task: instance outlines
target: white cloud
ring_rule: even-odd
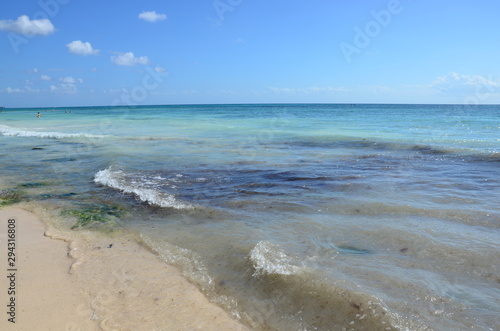
[[[132,66],[136,64],[147,64],[149,63],[149,59],[147,56],[135,57],[133,53],[132,52],[129,52],[125,53],[119,53],[115,56],[111,56],[111,62],[117,65],[126,66]]]
[[[51,79],[51,77],[47,75],[41,75],[40,79],[46,81],[50,81]]]
[[[446,92],[456,90],[460,90],[469,89],[472,87],[477,88],[481,88],[481,87],[493,90],[500,87],[500,81],[478,75],[470,76],[472,75],[462,75],[455,72],[451,72],[451,73],[437,78],[427,86],[442,92]]]
[[[77,85],[75,84],[79,84],[83,83],[83,79],[79,78],[74,78],[70,76],[66,77],[59,78],[60,83],[59,86],[51,85],[50,87],[50,91],[54,92],[71,93],[76,93],[77,91]]]
[[[99,53],[99,50],[94,50],[92,46],[89,42],[82,42],[81,40],[77,40],[71,42],[66,45],[70,53],[86,56],[87,55],[94,55]]]
[[[59,79],[60,81],[61,82],[65,84],[70,84],[83,83],[83,80],[80,78],[78,78],[76,79],[70,76],[66,77],[64,77]]]
[[[22,92],[22,90],[17,88],[15,88],[7,87],[5,90],[5,92],[10,93],[18,93]]]
[[[15,93],[33,93],[40,92],[40,90],[31,88],[30,86],[26,85],[25,84],[24,89],[16,88],[14,88],[8,87],[0,91],[1,92],[5,92],[10,94]]]
[[[56,93],[73,94],[78,93],[78,84],[83,82],[83,80],[79,78],[77,79],[70,77],[59,78],[60,83],[51,84],[47,89],[37,89],[30,86],[26,85],[22,88],[17,88],[7,87],[3,89],[0,89],[0,93],[16,94],[23,95],[39,93],[44,93],[51,92]]]
[[[31,20],[27,15],[23,15],[14,20],[0,20],[0,30],[8,31],[25,35],[31,35],[29,36],[40,35],[47,35],[51,34],[56,31],[53,25],[49,19],[41,19]]]
[[[139,18],[149,22],[155,22],[164,20],[168,17],[164,14],[161,14],[157,13],[154,11],[144,11],[138,15]]]

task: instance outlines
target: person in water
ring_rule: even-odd
[[[41,116],[40,112],[37,113],[37,118],[40,118]]]

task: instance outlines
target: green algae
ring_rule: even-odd
[[[8,189],[6,190],[0,191],[0,207],[2,207],[20,202],[26,199],[27,197],[26,193],[24,191],[12,189]]]
[[[70,228],[73,229],[86,228],[105,224],[110,225],[116,224],[116,218],[120,218],[125,214],[125,210],[120,206],[116,205],[98,204],[94,204],[85,207],[81,209],[63,211],[62,214],[71,216],[77,219],[77,223]]]
[[[54,193],[46,193],[40,194],[36,196],[38,200],[57,199],[71,199],[75,197],[78,197],[79,195],[78,193],[70,192],[68,193],[62,193],[58,194]]]

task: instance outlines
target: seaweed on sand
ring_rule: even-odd
[[[0,191],[0,208],[5,206],[14,204],[22,201],[26,199],[26,194],[24,191],[12,189],[8,189],[6,190]]]
[[[63,211],[63,215],[69,215],[75,217],[77,220],[76,224],[71,227],[71,229],[76,229],[85,227],[89,227],[102,224],[107,224],[116,223],[116,219],[124,215],[126,211],[121,207],[117,205],[98,204],[94,204],[84,208],[76,210],[71,210]]]

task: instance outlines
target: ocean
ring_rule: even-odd
[[[26,206],[42,206],[52,216],[45,220],[57,227],[133,237],[167,263],[177,265],[191,282],[195,283],[207,297],[246,324],[258,330],[500,330],[500,106],[344,104],[254,104],[245,105],[192,105],[5,109],[0,114],[0,206],[21,201]]]

